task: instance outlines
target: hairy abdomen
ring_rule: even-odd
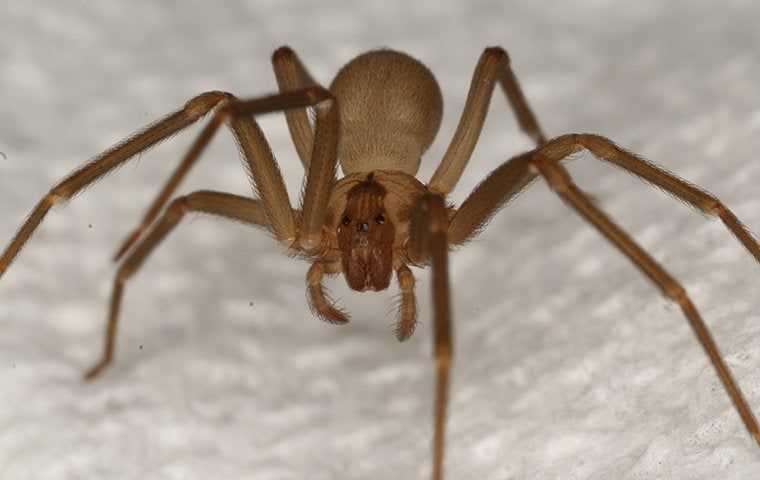
[[[442,115],[442,98],[439,86],[432,74],[424,65],[406,54],[390,50],[380,50],[363,54],[353,59],[340,70],[329,88],[338,100],[341,118],[340,164],[345,174],[377,170],[397,170],[414,176],[419,168],[421,156],[432,142],[439,128]]]

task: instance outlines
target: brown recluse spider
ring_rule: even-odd
[[[596,158],[616,165],[709,215],[718,217],[756,260],[760,262],[760,246],[732,212],[715,197],[596,134],[568,134],[547,140],[521,91],[504,49],[487,47],[476,65],[464,111],[445,155],[426,185],[416,178],[422,155],[434,140],[442,118],[442,96],[434,76],[422,63],[401,52],[380,49],[359,55],[344,66],[326,90],[317,83],[291,49],[282,46],[271,57],[281,93],[243,101],[226,92],[212,91],[196,96],[178,110],[104,152],[53,187],[36,206],[0,258],[1,277],[53,205],[69,199],[113,169],[214,111],[211,118],[153,203],[138,227],[128,236],[114,258],[121,261],[114,282],[104,348],[100,361],[84,375],[90,381],[112,362],[121,297],[127,280],[140,268],[147,257],[188,212],[208,213],[267,229],[289,252],[312,263],[307,274],[308,299],[315,314],[327,322],[344,325],[350,317],[333,303],[322,286],[324,276],[343,273],[349,286],[356,291],[386,290],[395,271],[401,294],[395,333],[400,342],[412,336],[416,323],[415,280],[409,266],[431,266],[436,372],[432,479],[443,479],[444,434],[452,353],[452,337],[447,261],[449,248],[462,245],[482,231],[494,214],[537,177],[542,176],[562,200],[599,231],[671,300],[680,306],[750,434],[760,443],[758,424],[698,312],[683,287],[578,188],[560,162],[574,153],[586,149]],[[522,130],[535,141],[536,148],[511,158],[489,174],[458,208],[447,204],[446,197],[460,179],[482,130],[495,85],[502,88]],[[228,124],[241,150],[257,199],[214,191],[198,191],[166,203],[218,130]],[[280,171],[254,116],[284,110],[293,142],[307,175],[299,210],[291,206]],[[345,176],[336,180],[338,160]],[[315,112],[311,122],[308,110]]]

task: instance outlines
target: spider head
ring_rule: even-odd
[[[393,252],[392,248],[396,229],[385,211],[384,200],[387,191],[369,174],[366,179],[355,186],[348,192],[346,205],[337,227],[338,246],[341,252],[343,272],[349,286],[356,291],[372,290],[377,291],[385,290],[389,286],[392,269]]]

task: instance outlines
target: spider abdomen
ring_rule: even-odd
[[[442,96],[437,81],[427,67],[407,54],[390,50],[379,50],[358,55],[341,69],[330,86],[330,90],[338,100],[341,119],[340,164],[345,174],[371,171],[376,169],[393,170],[415,175],[419,167],[421,156],[433,141],[441,123],[442,113]]]

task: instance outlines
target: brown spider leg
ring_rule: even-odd
[[[255,189],[262,200],[268,215],[270,228],[277,239],[288,247],[294,246],[297,233],[296,222],[282,177],[266,138],[252,115],[306,106],[310,106],[331,97],[320,86],[307,89],[245,101],[239,101],[229,94],[229,100],[224,107],[217,110],[214,116],[198,137],[150,207],[140,224],[127,238],[117,253],[116,260],[129,250],[154,221],[181,181],[198,159],[221,125],[230,117],[230,127],[238,142],[246,160]],[[315,149],[318,156],[317,168],[329,168],[330,160],[323,157],[338,149],[336,145],[330,146],[330,142],[337,144],[337,134],[332,133],[338,128],[325,119],[337,122],[337,118],[333,119],[329,107],[326,112],[318,107],[318,127],[323,130],[321,135],[328,144],[325,148]],[[316,175],[319,181],[307,180],[307,190],[310,183],[312,191],[316,188],[325,189],[326,179]],[[311,221],[319,221],[312,211]],[[326,170],[322,176],[329,175]],[[332,170],[334,178],[335,166]],[[312,209],[315,205],[312,199]]]
[[[53,187],[35,207],[0,257],[0,278],[37,228],[53,205],[70,199],[88,185],[99,179],[137,154],[146,150],[197,121],[227,97],[226,93],[214,91],[201,94],[188,101],[182,109],[163,118],[149,125],[142,130],[99,155],[75,171]]]
[[[301,205],[301,223],[296,244],[307,253],[315,253],[322,247],[322,230],[327,212],[327,205],[335,178],[335,171],[338,164],[338,132],[340,125],[340,119],[335,99],[329,91],[321,87],[311,87],[258,99],[238,102],[231,105],[233,116],[242,121],[239,125],[245,127],[254,120],[246,120],[251,114],[310,107],[316,112],[314,140]],[[256,172],[260,165],[249,160],[251,170],[265,205],[268,209],[267,201],[259,183],[260,172]],[[248,128],[238,130],[232,122],[242,141],[242,135]],[[247,144],[241,142],[244,152]],[[276,220],[269,216],[270,221]],[[275,169],[278,167],[272,162]],[[293,211],[288,210],[291,216]]]
[[[530,162],[533,152],[529,152],[512,158],[494,170],[476,187],[459,207],[451,220],[448,231],[448,238],[451,245],[462,245],[480,232],[495,214],[524,189],[536,176],[530,169]]]
[[[448,221],[445,203],[442,196],[435,194],[425,194],[418,201],[413,210],[410,231],[410,249],[418,259],[429,259],[432,267],[432,287],[434,315],[434,354],[436,361],[437,380],[435,394],[433,458],[432,480],[442,480],[443,472],[445,425],[448,401],[450,370],[453,358],[452,337],[452,327],[450,317],[450,297],[448,275],[448,242],[447,237]]]
[[[267,141],[254,119],[233,119],[230,123],[230,127],[245,156],[254,185],[262,199],[269,200],[271,218],[279,219],[270,223],[273,233],[278,240],[289,245],[295,236],[296,226],[292,212],[285,211],[290,209],[290,203],[282,178]],[[220,127],[231,116],[228,108],[220,108],[198,136],[176,169],[152,203],[141,222],[125,240],[113,260],[118,261],[136,243],[158,216],[179,185],[197,161]],[[228,94],[226,105],[236,100],[234,96]],[[257,159],[261,167],[255,168]],[[254,176],[254,171],[258,176]]]
[[[314,262],[308,271],[307,276],[307,296],[309,305],[312,311],[321,319],[332,324],[344,324],[349,322],[349,315],[344,311],[336,306],[328,294],[325,290],[322,282],[325,274],[336,273],[341,270],[332,267],[322,262]]]
[[[281,92],[296,90],[312,86],[318,86],[317,82],[313,79],[296,54],[289,46],[282,46],[275,51],[272,56],[272,63],[279,88]],[[287,123],[291,137],[304,168],[308,169],[311,156],[311,146],[313,142],[314,135],[306,109],[293,109],[285,112]]]
[[[590,134],[572,134],[559,137],[551,141],[538,151],[548,159],[557,162],[574,152],[584,148],[590,151],[594,156],[620,167],[690,204],[707,215],[719,217],[730,231],[759,263],[760,261],[760,246],[757,241],[731,210],[726,207],[721,201],[707,192],[683,180],[661,168],[617,146],[610,140],[602,136]]]
[[[317,253],[322,246],[322,232],[330,194],[336,175],[339,126],[339,112],[334,98],[329,91],[321,87],[310,87],[305,89],[252,100],[236,102],[230,105],[234,118],[233,125],[244,152],[249,160],[251,171],[268,213],[272,203],[265,195],[264,187],[273,181],[268,175],[276,172],[286,199],[287,194],[274,161],[264,162],[257,157],[248,155],[248,148],[255,146],[246,141],[254,123],[248,116],[255,114],[308,107],[312,107],[316,113],[315,126],[315,136],[301,204],[302,216],[296,244],[307,253]],[[277,201],[272,207],[287,208],[287,214],[292,217],[292,211],[289,206]],[[279,221],[278,215],[268,215],[271,222]],[[271,172],[265,175],[263,167],[272,168]]]
[[[413,274],[407,265],[401,265],[396,271],[398,281],[401,294],[401,298],[398,310],[398,315],[395,333],[398,340],[403,341],[409,338],[414,332],[417,324],[416,320],[417,314],[415,292],[414,293],[415,283],[415,279]]]
[[[455,133],[444,156],[429,183],[429,189],[444,194],[449,193],[459,180],[471,156],[482,130],[496,83],[498,81],[507,97],[521,129],[534,140],[537,146],[543,145],[546,139],[528,103],[510,66],[509,56],[502,48],[492,47],[486,49],[481,56],[474,72],[465,106]]]
[[[136,273],[150,254],[178,224],[187,212],[201,212],[224,217],[248,224],[266,227],[268,219],[260,201],[226,193],[210,191],[197,191],[186,196],[175,199],[166,210],[161,218],[150,231],[130,253],[118,269],[114,282],[109,312],[109,317],[106,331],[104,348],[101,359],[85,375],[85,380],[91,380],[98,376],[112,361],[121,301],[125,284],[132,275]]]
[[[217,112],[208,123],[197,137],[180,163],[152,203],[138,226],[123,241],[113,258],[115,262],[119,261],[123,256],[140,238],[161,212],[163,208],[184,178],[198,159],[219,128],[224,122],[225,116]],[[226,102],[235,98],[231,94],[227,94]]]
[[[566,169],[538,152],[532,162],[553,189],[563,200],[592,225],[628,258],[646,276],[655,283],[666,297],[679,305],[721,380],[726,391],[733,402],[746,428],[760,446],[760,428],[753,413],[723,359],[706,325],[681,284],[672,277],[645,251],[626,233],[622,230],[600,210],[589,199],[572,181]]]

